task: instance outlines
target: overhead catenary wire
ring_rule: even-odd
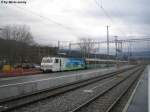
[[[100,5],[98,1],[100,0],[94,0],[96,4],[103,12],[105,16],[109,19],[111,23],[114,23],[114,21],[107,11],[105,9],[102,4],[102,0]],[[116,27],[120,32],[126,36],[126,33],[122,30],[120,28]]]
[[[120,15],[122,14],[119,12],[119,10],[118,5],[115,5],[116,12]],[[121,18],[123,17],[119,16],[119,18],[123,24],[125,22],[124,19]],[[132,29],[131,28],[131,27],[128,23],[128,29]],[[116,3],[116,0],[113,1]],[[130,34],[132,33],[130,32],[129,32]],[[127,26],[126,25],[126,27],[127,27]],[[131,31],[132,30],[130,30],[130,31]]]
[[[60,23],[55,21],[52,19],[39,14],[28,9],[23,8],[16,5],[14,6],[24,11],[25,12],[32,14],[32,15],[40,17],[42,19],[49,21],[49,23],[53,23],[66,29],[70,31],[71,29],[71,28]],[[71,31],[71,33],[72,33],[72,32]]]
[[[27,9],[25,9],[16,5],[15,4],[16,7],[24,11],[36,16],[40,17],[42,19],[46,20],[50,23],[53,23],[67,30],[73,35],[78,37],[82,37],[80,36],[78,36],[80,35],[76,33],[72,28],[67,26],[52,19],[48,17],[46,17],[37,13]],[[111,19],[112,23],[113,21],[107,12],[108,11],[104,11],[106,10],[101,6],[101,7],[103,10],[103,11],[108,18]],[[85,34],[89,36],[87,37],[92,37],[87,34]]]
[[[28,9],[23,8],[16,5],[13,5],[16,7],[24,11],[24,12],[32,14],[32,15],[40,17],[40,18],[48,21],[48,23],[53,23],[61,27],[62,28],[63,28],[70,32],[72,35],[80,38],[81,36],[80,37],[79,33],[75,32],[75,30],[72,30],[74,29],[70,27],[61,23],[54,20],[48,17],[46,17],[37,13],[32,11]],[[87,35],[88,37],[92,37],[88,34],[84,34]],[[81,34],[81,33],[80,32],[80,34]]]
[[[146,38],[143,39],[120,40],[121,44],[122,42],[124,43],[124,42],[128,42],[130,47],[130,55],[132,55],[132,47],[131,46],[132,46],[132,42],[135,42],[136,41],[136,42],[139,42],[139,41],[150,41],[149,39],[146,39]],[[100,7],[100,9],[102,9],[102,10],[104,12],[105,15],[110,20],[111,23],[114,23],[114,21],[111,16],[109,15],[109,13],[105,10],[105,8],[102,6],[102,0],[100,0],[101,1],[101,4],[99,4],[99,2],[97,2],[97,0],[94,0],[98,7]],[[122,34],[124,34],[125,37],[128,37],[126,34],[123,30],[117,27],[121,33],[122,32]],[[133,37],[136,37],[136,36],[133,36]],[[145,37],[147,37],[145,36]],[[98,1],[99,1],[99,0]]]

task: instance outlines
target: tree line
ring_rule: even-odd
[[[47,55],[55,55],[57,51],[57,48],[46,46],[41,46],[37,44],[36,43],[32,34],[29,27],[25,25],[7,25],[9,26],[4,26],[0,31],[0,62],[11,64],[21,63],[32,62],[36,63],[40,63],[42,56]]]

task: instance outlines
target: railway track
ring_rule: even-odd
[[[71,112],[94,112],[92,111],[97,112],[111,112],[115,106],[121,99],[128,91],[138,79],[142,73],[144,69],[144,67],[143,67],[139,69],[138,70],[133,72],[132,75],[130,75],[114,85],[102,92],[96,95],[90,99],[80,105],[72,110],[68,111]]]
[[[121,73],[134,69],[139,69],[139,67],[133,67],[131,68],[130,68],[122,70],[107,74],[101,75],[101,76],[90,79],[89,79],[82,81],[74,82],[76,83],[67,84],[53,88],[52,88],[49,90],[42,91],[35,93],[19,97],[17,97],[9,99],[2,101],[0,101],[0,110],[1,112],[8,111],[22,107],[39,101],[52,97],[57,96],[64,93],[86,86],[99,81],[105,79],[110,78],[114,76],[117,76],[115,75]],[[73,112],[79,110],[77,109],[73,110],[71,111]]]

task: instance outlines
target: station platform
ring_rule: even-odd
[[[27,94],[33,93],[39,91],[45,90],[56,87],[62,85],[71,83],[82,80],[89,79],[93,77],[97,77],[98,76],[103,75],[114,72],[118,70],[118,68],[114,67],[110,67],[108,68],[96,69],[80,70],[76,71],[60,72],[50,73],[46,74],[42,74],[26,76],[14,77],[4,78],[0,78],[0,100],[6,99],[7,98],[14,97]],[[131,67],[135,67],[131,65],[129,66],[124,66],[119,69],[119,70],[124,69],[130,68]]]
[[[129,99],[127,104],[124,109],[123,112],[148,112],[148,79],[150,79],[149,76],[150,78],[150,66],[147,66],[143,73],[143,74],[140,79],[132,94]]]
[[[109,71],[117,69],[114,67],[109,67],[111,68],[96,69],[89,69],[83,70],[73,71],[61,72],[47,73],[43,73],[35,75],[18,76],[16,77],[8,77],[0,78],[0,87],[6,85],[8,85],[20,83],[27,83],[31,82],[35,81],[34,82],[47,79],[53,79],[57,78],[61,77],[60,78],[64,77],[68,77],[73,75],[86,73],[89,74],[87,73],[92,73],[97,71],[98,72],[103,72],[101,73],[108,71],[109,69]]]

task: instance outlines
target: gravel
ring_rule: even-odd
[[[113,103],[118,97],[121,93],[129,87],[137,75],[138,74],[131,76],[131,77],[122,83],[120,83],[122,84],[114,88],[110,91],[106,93],[106,94],[101,97],[98,98],[98,99],[91,103],[87,106],[83,108],[79,111],[77,112],[94,112],[92,111],[97,112],[104,112],[109,108],[112,103],[113,105]]]

